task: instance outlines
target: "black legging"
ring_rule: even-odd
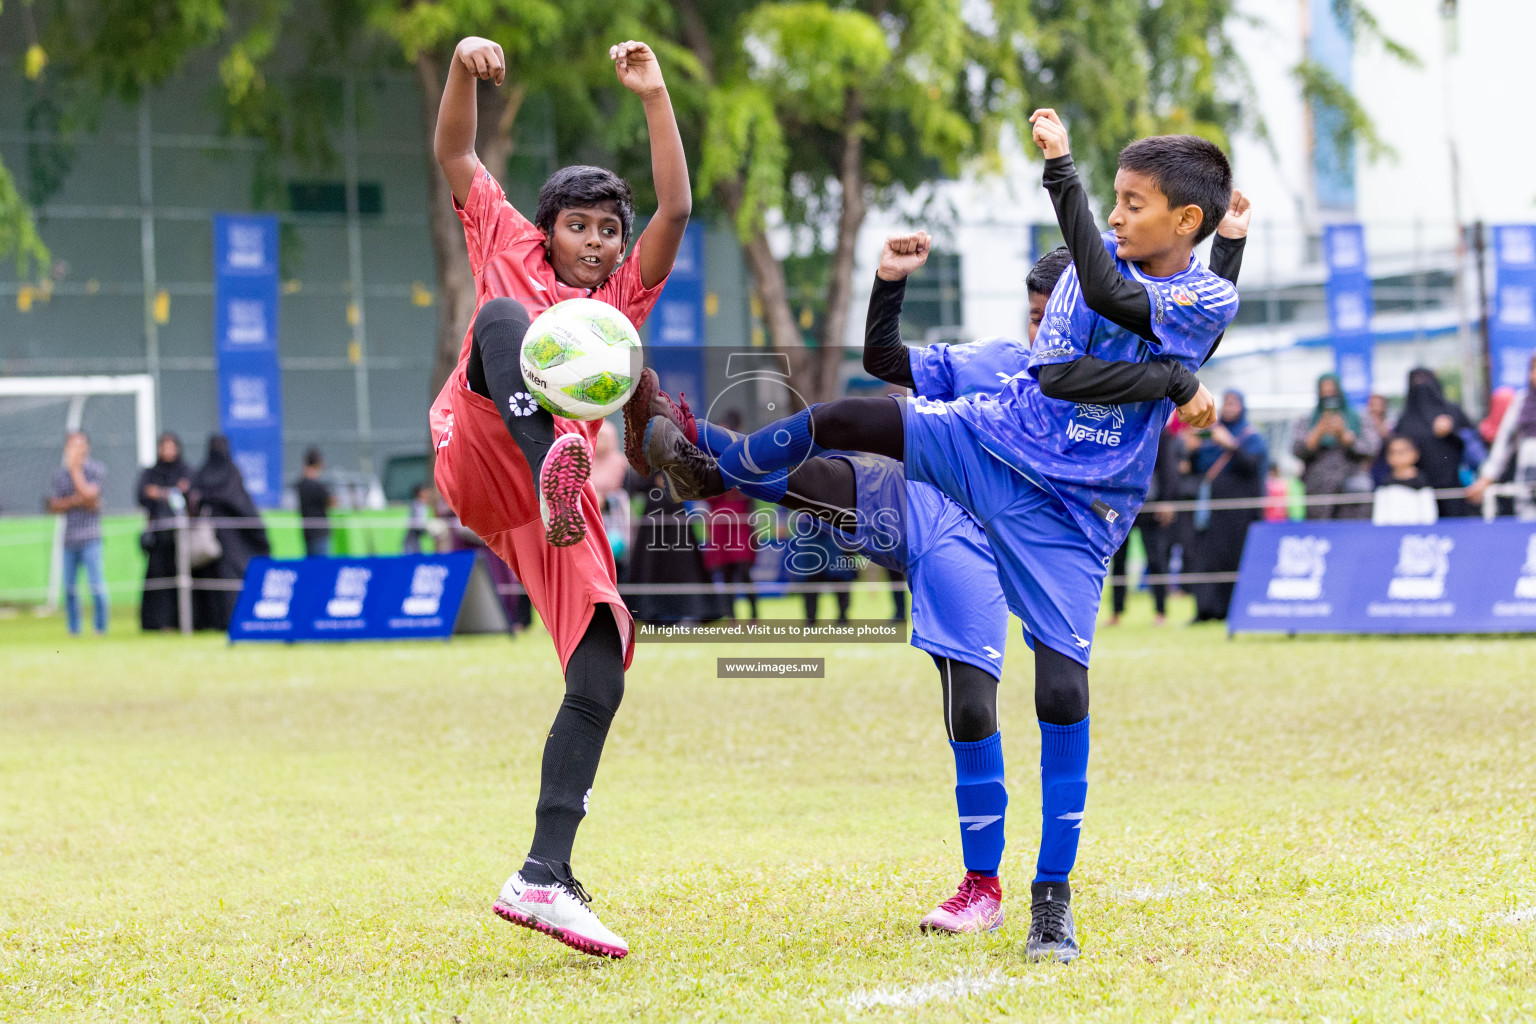
[[[566,693],[547,737],[542,759],[541,782],[534,834],[524,875],[531,883],[548,884],[561,876],[562,865],[567,878],[576,832],[583,818],[610,724],[624,694],[623,645],[614,616],[606,603],[597,605],[586,630],[566,665],[565,676]]]
[[[977,742],[998,731],[997,691],[999,681],[980,667],[955,659],[931,655],[939,671],[944,703],[944,720],[949,739],[956,742]],[[1080,663],[1037,642],[1035,646],[1035,701],[1037,719],[1048,724],[1067,726],[1081,721],[1088,716],[1089,701],[1087,671]]]
[[[811,415],[812,439],[822,448],[864,452],[888,457],[900,461],[904,461],[904,427],[901,404],[904,400],[897,395],[871,398],[859,397],[838,399],[815,407]]]
[[[488,301],[479,309],[474,322],[470,355],[466,369],[469,387],[473,392],[489,399],[495,404],[510,434],[526,460],[533,480],[537,481],[544,459],[555,438],[553,416],[534,402],[521,370],[520,358],[522,343],[530,323],[528,313],[521,304],[511,298],[496,298]]]

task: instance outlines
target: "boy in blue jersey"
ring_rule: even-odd
[[[1215,420],[1215,401],[1194,374],[1237,311],[1237,291],[1194,259],[1193,250],[1234,204],[1229,163],[1216,146],[1188,135],[1143,139],[1122,151],[1110,234],[1098,234],[1070,158],[1066,131],[1052,110],[1033,115],[1034,139],[1047,156],[1044,180],[1074,260],[1047,303],[1036,349],[995,395],[975,394],[950,400],[846,399],[813,407],[735,442],[712,468],[700,465],[667,419],[653,419],[647,457],[688,493],[708,494],[739,478],[788,469],[827,447],[866,451],[904,460],[909,479],[934,485],[964,506],[985,528],[1009,607],[1026,622],[1036,654],[1036,707],[1042,733],[1043,830],[1026,952],[1033,957],[1071,960],[1078,955],[1067,877],[1074,862],[1085,800],[1088,745],[1088,661],[1105,570],[1145,498],[1162,426],[1172,403],[1185,423],[1202,428]]]

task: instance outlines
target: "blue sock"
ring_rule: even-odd
[[[718,459],[731,445],[744,436],[729,429],[706,420],[701,419],[696,421],[699,447]]]
[[[1039,722],[1042,735],[1041,764],[1042,810],[1042,836],[1035,882],[1066,882],[1075,863],[1086,798],[1087,782],[1086,773],[1089,754],[1089,719],[1085,718],[1069,727]]]
[[[966,870],[990,876],[997,874],[1005,844],[1005,819],[1007,799],[1000,731],[982,740],[973,742],[950,742],[956,763],[957,783],[955,791],[959,817],[962,852]]]
[[[813,442],[811,435],[811,415],[814,405],[791,416],[777,421],[733,443],[719,457],[719,469],[727,486],[739,487],[744,483],[766,488],[762,499],[775,502],[782,499],[787,483],[787,472],[811,457],[825,450]]]
[[[770,473],[728,480],[735,488],[748,497],[775,503],[784,497],[787,487],[788,470],[778,470]],[[698,420],[699,447],[718,459],[732,445],[746,436],[705,420]]]

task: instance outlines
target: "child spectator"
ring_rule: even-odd
[[[1389,439],[1386,456],[1391,475],[1389,482],[1377,488],[1374,493],[1372,520],[1375,525],[1426,525],[1435,523],[1438,518],[1438,508],[1431,484],[1424,478],[1419,469],[1420,452],[1413,440],[1406,436],[1398,435]]]

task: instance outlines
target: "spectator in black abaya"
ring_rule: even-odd
[[[672,499],[663,478],[658,474],[644,491],[643,512],[638,521],[630,562],[630,584],[695,584],[696,590],[668,593],[632,594],[626,599],[632,615],[642,622],[669,623],[712,621],[729,615],[727,595],[716,593],[713,582],[704,565],[701,545],[683,504]]]
[[[1395,428],[1396,433],[1412,440],[1420,452],[1419,471],[1432,488],[1452,489],[1461,488],[1460,469],[1465,453],[1465,442],[1461,431],[1475,429],[1462,407],[1445,398],[1440,382],[1431,370],[1420,367],[1409,371],[1407,394],[1402,414]],[[1439,517],[1444,518],[1473,515],[1475,511],[1464,499],[1458,498],[1438,498]]]
[[[214,527],[222,551],[217,559],[193,571],[194,580],[238,581],[243,579],[247,565],[252,557],[270,555],[269,541],[258,511],[248,493],[239,469],[231,457],[228,441],[223,435],[210,436],[207,459],[192,479],[192,496],[197,514],[221,520],[247,520],[244,524],[231,523]],[[193,586],[193,629],[226,630],[239,596],[238,588],[216,589]]]
[[[1228,390],[1223,397],[1220,420],[1208,431],[1196,432],[1191,462],[1199,487],[1194,518],[1195,534],[1192,573],[1235,573],[1239,567],[1248,527],[1263,515],[1259,500],[1264,494],[1269,450],[1263,438],[1248,422],[1244,399],[1240,391]],[[1199,582],[1191,587],[1196,600],[1196,622],[1226,619],[1233,589],[1232,582]],[[1209,503],[1226,499],[1254,499],[1253,507],[1212,509]]]
[[[160,436],[157,447],[157,462],[142,472],[137,483],[137,499],[147,516],[146,528],[139,543],[147,558],[145,584],[141,599],[141,627],[144,631],[173,630],[178,629],[177,593],[173,586],[177,570],[176,558],[175,513],[170,502],[174,494],[185,495],[191,486],[192,469],[183,461],[181,443],[175,433],[167,432]]]

